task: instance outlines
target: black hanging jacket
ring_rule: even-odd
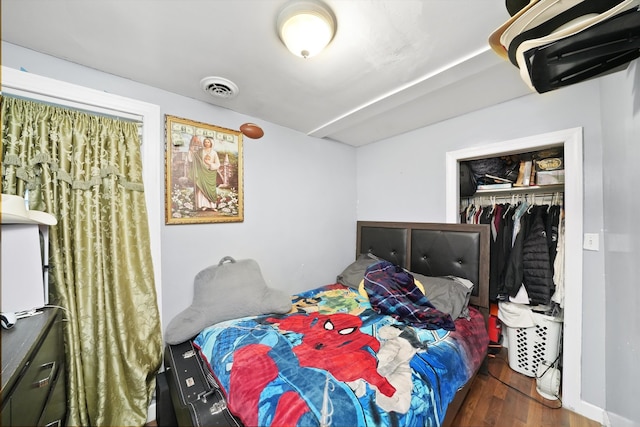
[[[543,304],[544,305],[548,304],[555,288],[553,281],[553,274],[550,259],[544,215],[547,209],[537,206],[531,211],[530,226],[526,232],[524,238],[522,252],[523,282],[529,297],[531,305]]]
[[[529,216],[525,214],[516,219],[513,215],[507,215],[506,222],[510,228],[510,232],[503,237],[506,248],[505,252],[507,256],[503,274],[501,280],[499,292],[507,294],[511,297],[515,297],[523,283],[523,252],[525,236],[525,232],[528,228],[528,222]],[[519,230],[513,238],[513,229],[516,224],[517,220],[520,226]],[[519,208],[517,206],[514,211]]]

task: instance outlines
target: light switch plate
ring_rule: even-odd
[[[583,244],[583,248],[586,250],[597,251],[599,250],[599,234],[595,233],[585,233],[584,236]]]

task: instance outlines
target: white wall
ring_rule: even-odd
[[[636,421],[638,408],[618,382],[638,377],[638,370],[629,363],[638,359],[637,287],[638,267],[638,225],[631,218],[615,216],[625,211],[638,213],[638,198],[621,191],[619,176],[630,186],[638,182],[638,144],[640,132],[638,74],[618,74],[540,95],[534,94],[357,149],[320,140],[268,123],[258,122],[265,129],[265,137],[256,141],[245,138],[245,219],[244,223],[164,226],[162,232],[163,319],[170,319],[191,303],[193,275],[227,255],[258,260],[268,284],[292,292],[328,282],[354,257],[356,220],[445,221],[445,152],[576,127],[584,127],[584,232],[604,234],[607,272],[605,289],[605,252],[584,252],[582,399],[623,419]],[[160,105],[161,112],[234,129],[254,118],[40,54],[2,42],[3,65]],[[605,330],[609,343],[624,339],[623,354],[616,354],[618,346],[605,351]],[[603,158],[608,171],[603,195]],[[620,255],[620,243],[628,244],[631,250]],[[159,150],[164,150],[164,141],[155,141]],[[631,293],[635,299],[618,294],[622,291]],[[616,105],[620,105],[622,116],[616,116]],[[603,212],[608,216],[605,230]],[[606,92],[601,98],[601,84]],[[626,310],[617,308],[618,301]]]
[[[265,136],[258,140],[244,139],[245,220],[241,223],[184,225],[166,225],[162,227],[162,314],[165,324],[192,302],[194,276],[202,269],[229,255],[238,259],[253,258],[258,261],[268,284],[291,293],[335,281],[335,277],[354,258],[356,233],[355,218],[355,148],[341,144],[325,141],[205,103],[147,86],[2,42],[2,65],[16,69],[23,68],[29,72],[159,105],[163,116],[160,135],[164,135],[164,113],[237,130],[243,122],[257,122],[264,128]],[[164,154],[164,140],[143,142],[156,145]],[[164,167],[160,167],[159,182],[164,182]],[[157,201],[164,213],[164,199]]]
[[[606,331],[606,407],[612,427],[628,427],[640,425],[640,407],[636,398],[640,393],[640,318],[637,311],[640,306],[640,293],[637,288],[640,271],[640,224],[636,215],[640,210],[640,201],[637,188],[640,178],[640,65],[637,60],[627,71],[602,78],[603,98],[602,109],[603,127],[604,201],[604,242],[606,273],[605,277]]]
[[[602,134],[600,116],[600,87],[598,81],[594,80],[544,94],[533,94],[408,133],[401,136],[360,148],[357,155],[358,173],[358,220],[404,220],[437,222],[446,220],[445,197],[445,152],[490,144],[577,127],[584,127],[584,207],[583,224],[584,232],[599,233],[603,227],[602,184]],[[583,300],[582,399],[598,408],[605,409],[605,349],[601,343],[605,335],[604,290],[604,252],[583,252]]]

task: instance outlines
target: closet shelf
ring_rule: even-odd
[[[498,189],[484,190],[477,190],[474,195],[474,196],[498,194],[519,194],[540,193],[564,192],[564,184],[553,184],[551,185],[537,186],[515,187]]]

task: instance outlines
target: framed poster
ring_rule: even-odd
[[[173,116],[165,115],[166,149],[166,163],[165,168],[166,184],[165,188],[166,196],[166,224],[237,222],[243,222],[243,144],[241,132]]]

